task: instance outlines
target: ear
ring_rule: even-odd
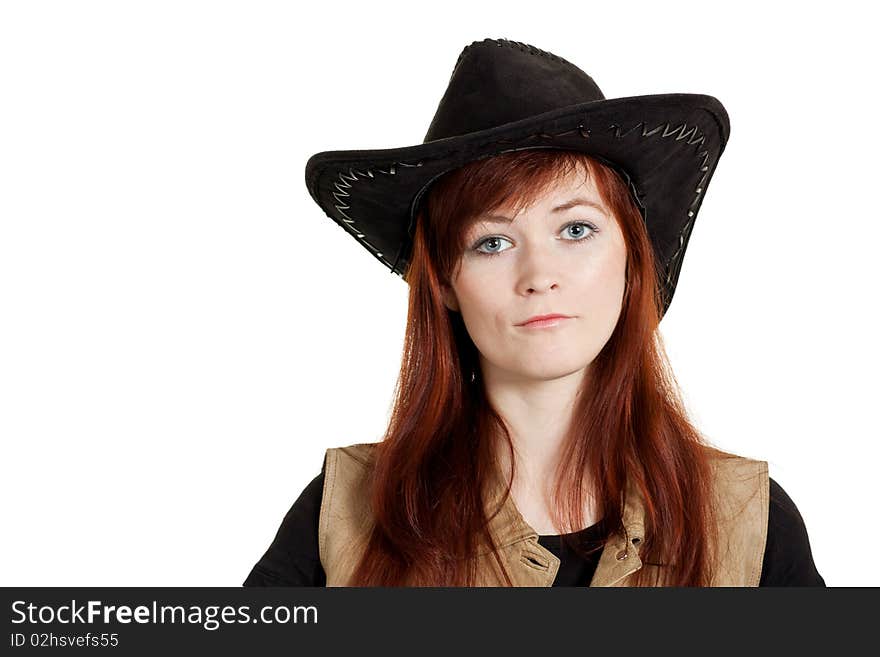
[[[449,286],[442,284],[441,286],[443,301],[448,309],[454,312],[460,312],[460,309],[457,297],[453,289]]]

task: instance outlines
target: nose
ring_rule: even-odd
[[[558,280],[557,267],[559,262],[551,247],[546,247],[532,245],[523,248],[520,267],[519,288],[522,294],[531,294],[544,292],[558,287]]]

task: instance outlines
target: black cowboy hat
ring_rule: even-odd
[[[581,151],[614,168],[626,182],[645,220],[659,266],[664,315],[673,297],[686,247],[700,206],[730,132],[727,111],[715,97],[698,94],[660,94],[607,99],[590,76],[565,59],[530,45],[505,39],[485,39],[466,46],[458,58],[447,87],[422,144],[402,148],[319,152],[308,159],[305,172],[306,185],[316,203],[393,273],[403,276],[409,263],[415,219],[421,197],[438,177],[467,163],[504,152],[533,148],[554,148]]]

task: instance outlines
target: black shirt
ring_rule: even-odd
[[[272,543],[244,581],[243,586],[326,586],[326,576],[319,559],[318,536],[318,522],[323,490],[324,470],[306,487],[287,513]],[[768,531],[759,586],[825,586],[824,580],[817,570],[813,560],[806,527],[797,507],[777,482],[771,476]],[[601,549],[593,550],[588,557],[576,556],[559,535],[541,535],[538,540],[540,544],[560,558],[559,570],[552,586],[589,586],[598,563]],[[569,535],[588,547],[601,547],[601,522]]]

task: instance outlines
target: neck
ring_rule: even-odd
[[[583,379],[584,369],[552,379],[523,379],[510,376],[490,368],[483,370],[487,398],[504,421],[513,443],[516,463],[514,485],[517,489],[540,493],[543,498],[555,481],[564,441],[571,422],[574,407]],[[505,476],[509,478],[511,465],[508,450],[502,438],[497,445],[498,458]]]

